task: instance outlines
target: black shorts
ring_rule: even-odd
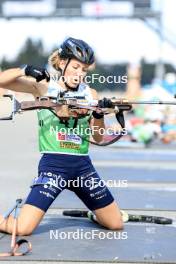
[[[38,171],[38,177],[34,178],[31,188],[31,190],[24,204],[29,204],[37,207],[46,212],[52,203],[63,190],[67,189],[74,192],[83,202],[91,211],[102,208],[112,203],[114,199],[112,195],[106,185],[104,181],[102,181],[93,166],[89,156],[78,156],[62,154],[44,154],[41,159],[39,164]]]

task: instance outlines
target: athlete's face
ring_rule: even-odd
[[[83,82],[84,78],[86,75],[87,74],[89,65],[82,63],[72,58],[68,65],[66,69],[65,74],[64,76],[66,81],[68,85],[74,88],[76,88],[79,83]]]

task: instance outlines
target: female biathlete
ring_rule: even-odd
[[[17,230],[17,235],[27,235],[31,234],[41,221],[45,213],[52,203],[63,189],[68,189],[74,192],[94,214],[94,220],[106,228],[113,230],[119,230],[123,228],[123,223],[120,211],[112,195],[106,186],[102,186],[102,184],[98,184],[101,180],[93,166],[89,157],[88,152],[89,143],[84,138],[77,135],[61,134],[59,131],[64,128],[68,129],[69,126],[73,127],[75,120],[71,117],[67,122],[63,119],[59,119],[54,113],[46,109],[38,110],[39,128],[39,147],[42,154],[38,168],[38,177],[35,178],[29,194],[24,204],[21,209],[18,217]],[[68,38],[62,44],[59,49],[50,56],[49,61],[54,68],[61,73],[61,77],[57,80],[52,80],[48,72],[43,68],[27,65],[22,68],[15,68],[6,70],[0,73],[0,87],[14,91],[32,94],[35,98],[43,96],[57,96],[60,90],[84,93],[89,100],[97,99],[97,92],[84,83],[84,79],[89,69],[95,62],[94,53],[91,47],[84,41],[72,38]],[[85,128],[93,125],[99,128],[104,128],[104,119],[103,115],[94,111],[91,116],[86,116],[78,120],[78,124]],[[12,234],[13,222],[14,218],[10,215],[3,223],[0,227],[0,231]],[[111,102],[105,97],[101,102],[101,106],[107,108]],[[97,129],[93,137],[99,143],[102,139],[102,135],[99,134]],[[76,179],[81,179],[81,184],[75,187],[74,184],[63,184],[63,182],[70,183]],[[83,184],[87,181],[96,183],[91,186],[88,184]],[[4,219],[0,214],[0,222]]]

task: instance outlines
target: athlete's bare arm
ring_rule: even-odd
[[[90,127],[91,126],[93,129],[93,126],[96,127],[96,131],[94,132],[92,136],[95,141],[97,142],[101,142],[103,139],[103,135],[100,135],[97,130],[98,130],[97,127],[100,128],[105,128],[104,119],[105,118],[97,119],[93,118],[91,121]],[[91,92],[94,100],[98,100],[98,94],[96,90],[91,88]]]
[[[0,87],[10,90],[18,92],[29,93],[33,95],[35,96],[33,97],[41,96],[45,94],[48,88],[48,83],[44,80],[38,83],[36,81],[34,78],[25,76],[24,70],[20,68],[12,68],[14,69],[9,69],[4,71],[0,73]]]

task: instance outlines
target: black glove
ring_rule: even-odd
[[[41,82],[39,81],[46,79],[47,83],[50,79],[50,76],[47,70],[43,68],[39,67],[35,67],[30,65],[26,65],[24,68],[24,71],[26,76],[30,76],[36,79],[37,82]]]
[[[98,101],[98,107],[103,108],[111,108],[113,105],[111,100],[112,99],[104,98]]]
[[[112,106],[112,102],[111,100],[107,98],[104,98],[98,101],[98,107],[101,108],[111,108]],[[95,110],[94,112],[93,110],[92,115],[95,119],[99,119],[103,118],[104,114],[105,113],[97,113]]]
[[[98,100],[98,107],[103,108],[111,108],[113,104],[112,103],[111,99],[105,98],[106,97],[102,98],[104,99]],[[103,118],[104,114],[102,113],[98,113],[95,111],[93,111],[92,114],[93,117],[97,119]]]

